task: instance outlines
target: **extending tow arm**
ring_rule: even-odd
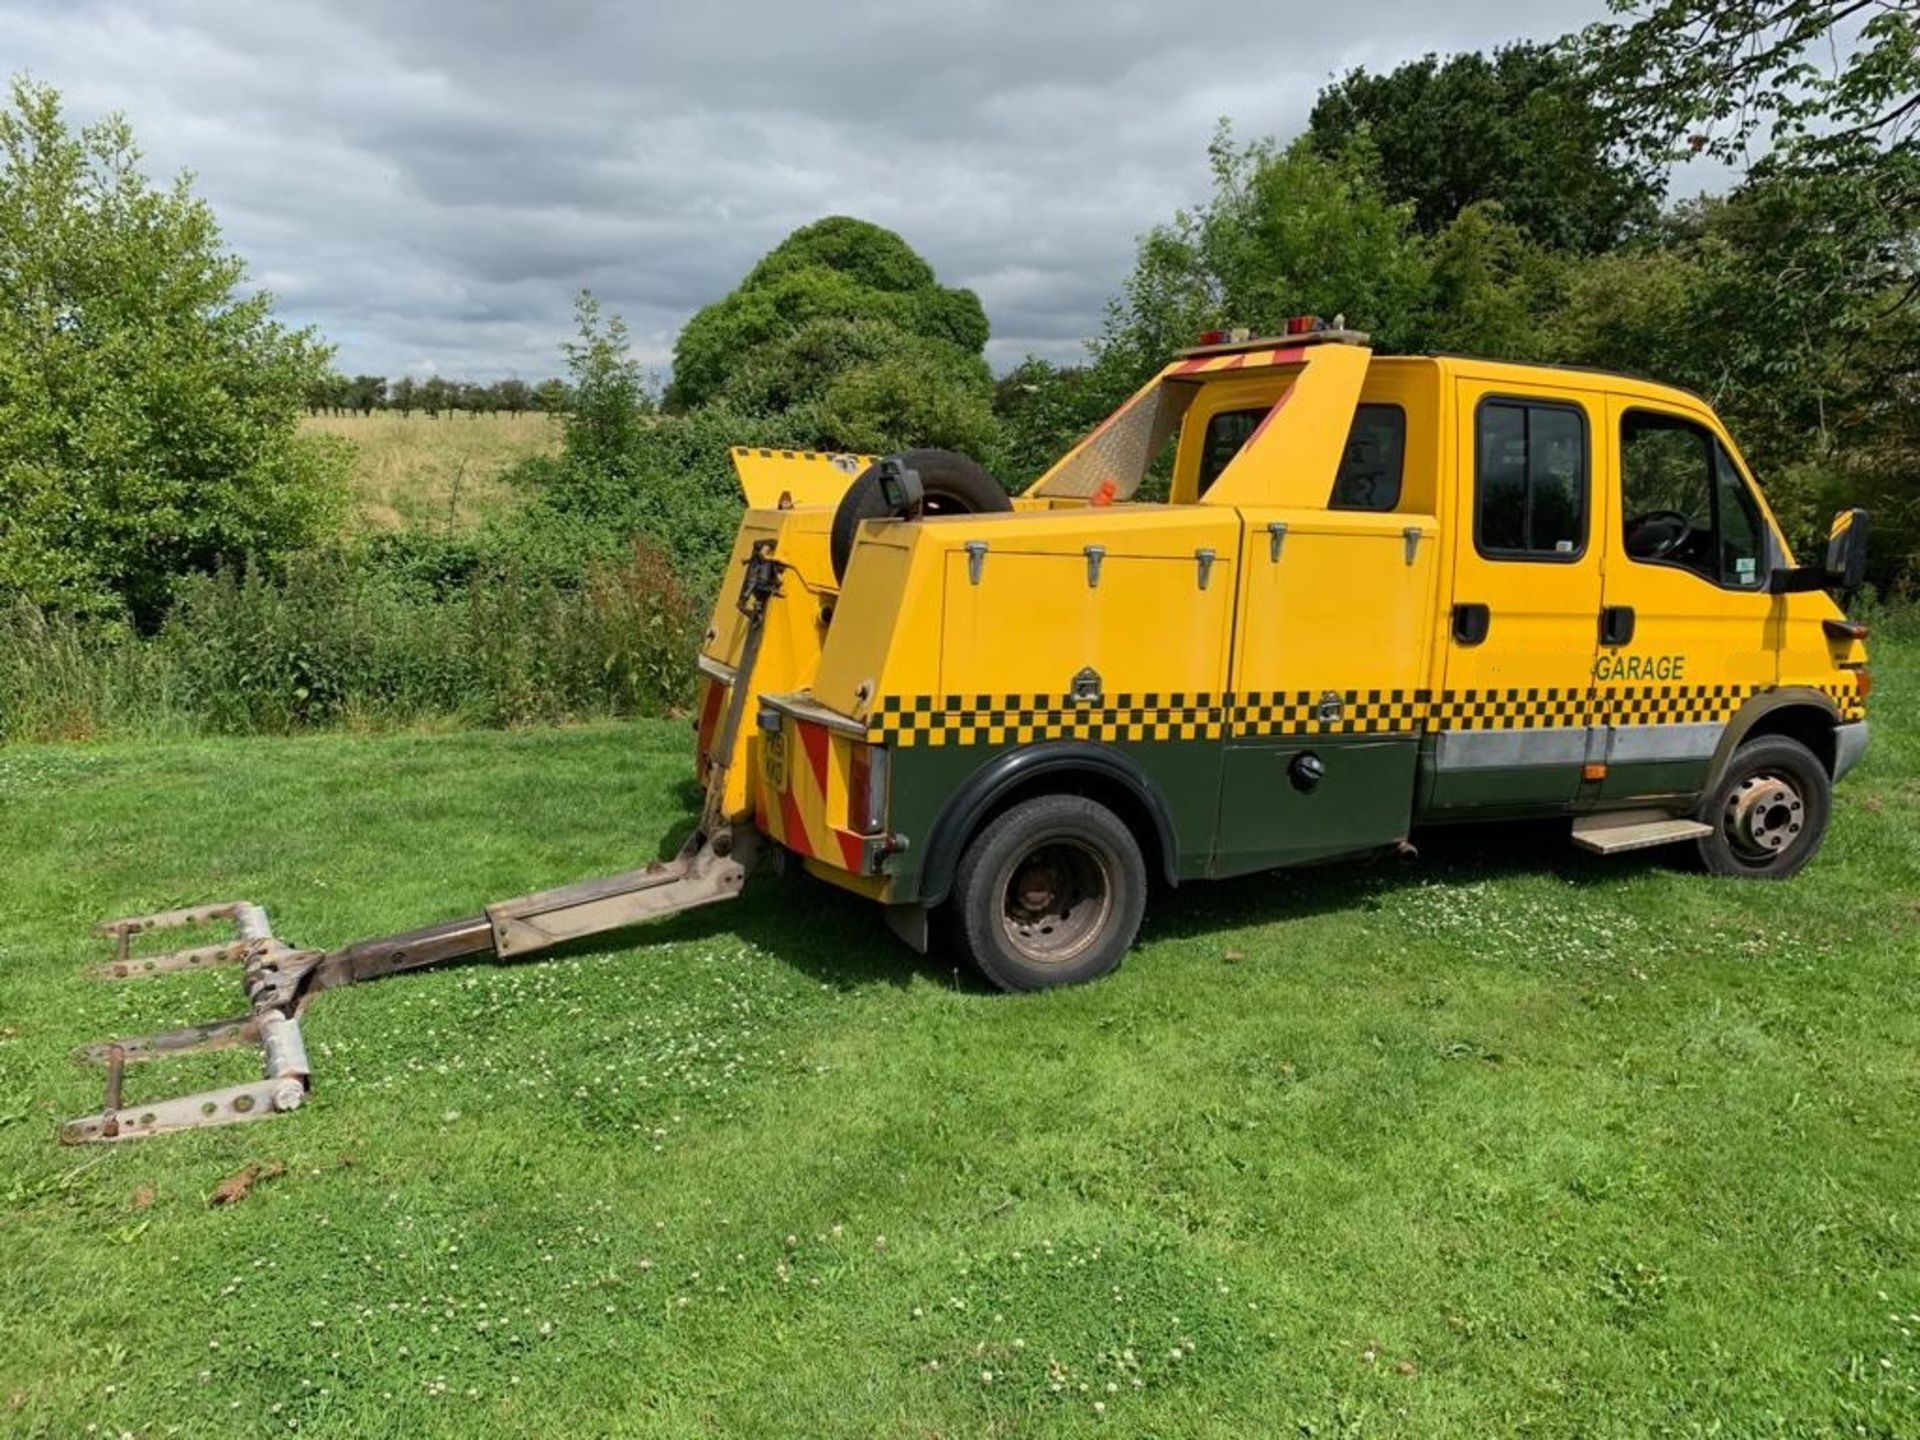
[[[742,892],[756,856],[758,834],[748,825],[734,827],[723,813],[726,779],[762,638],[767,603],[779,593],[781,563],[772,558],[772,541],[759,541],[748,560],[737,605],[748,622],[728,708],[714,747],[701,823],[674,860],[491,904],[480,914],[328,951],[296,949],[274,935],[264,909],[245,901],[111,920],[94,929],[115,941],[116,956],[93,972],[105,979],[132,979],[223,965],[240,965],[249,1009],[239,1016],[187,1028],[86,1047],[78,1055],[107,1068],[106,1096],[102,1112],[67,1122],[59,1132],[64,1143],[121,1140],[262,1118],[299,1108],[313,1080],[298,1021],[307,1004],[328,989],[482,954],[510,960],[584,937],[734,897]],[[126,1064],[248,1044],[261,1047],[265,1075],[257,1081],[146,1104],[123,1105],[122,1087]],[[151,956],[133,955],[132,938],[152,930],[229,921],[238,933],[231,941]]]

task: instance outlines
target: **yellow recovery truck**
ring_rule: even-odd
[[[138,975],[221,961],[244,964],[251,1011],[233,1020],[91,1050],[110,1069],[106,1111],[67,1126],[68,1140],[123,1138],[296,1108],[311,1083],[296,1017],[322,989],[479,952],[506,957],[737,893],[767,850],[880,904],[894,930],[923,950],[938,923],[994,984],[1020,990],[1088,980],[1112,970],[1135,938],[1152,876],[1174,885],[1399,847],[1422,822],[1564,815],[1574,842],[1603,854],[1686,841],[1718,875],[1786,878],[1813,857],[1829,821],[1831,788],[1865,750],[1866,632],[1822,592],[1859,585],[1867,535],[1864,511],[1837,517],[1822,565],[1796,565],[1730,436],[1704,401],[1673,388],[1614,374],[1449,357],[1373,355],[1363,336],[1303,318],[1279,338],[1209,337],[1165,368],[1016,500],[964,456],[917,450],[882,459],[740,448],[733,454],[749,503],[701,651],[696,764],[708,798],[700,825],[677,861],[492,906],[470,919],[322,953],[285,946],[255,906],[233,905],[109,923],[120,949],[108,973]],[[264,1081],[144,1107],[122,1105],[119,1081],[128,1060],[237,1041],[262,1045]],[[139,930],[215,915],[237,921],[239,941],[143,960],[129,946]],[[1166,502],[1135,503],[1142,484],[1172,453]]]

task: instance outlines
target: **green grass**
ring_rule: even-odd
[[[327,946],[662,853],[690,819],[685,726],[667,723],[514,733],[0,749],[0,1431],[10,1435],[847,1435],[1912,1435],[1920,1432],[1920,743],[1920,649],[1881,647],[1873,753],[1842,791],[1828,851],[1802,879],[1780,887],[1715,881],[1650,858],[1583,858],[1550,829],[1430,836],[1420,864],[1336,867],[1157,896],[1142,944],[1115,978],[1076,992],[1009,1000],[899,948],[863,904],[796,877],[759,882],[745,901],[543,962],[450,968],[326,995],[307,1014],[318,1089],[295,1117],[120,1147],[60,1149],[55,1122],[98,1105],[101,1078],[67,1058],[72,1045],[237,1009],[232,972],[111,986],[82,978],[90,919],[202,899],[258,899],[287,938]],[[135,1098],[253,1073],[241,1054],[136,1072]],[[214,1185],[251,1160],[289,1167],[236,1206],[208,1208]]]

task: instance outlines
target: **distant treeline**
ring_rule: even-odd
[[[304,403],[309,414],[371,414],[377,411],[392,411],[405,416],[418,411],[432,418],[461,411],[472,415],[502,413],[516,416],[528,412],[563,414],[570,408],[572,392],[566,381],[551,377],[531,384],[515,377],[485,384],[433,376],[421,381],[409,376],[390,381],[386,376],[330,374],[313,382],[305,391]]]

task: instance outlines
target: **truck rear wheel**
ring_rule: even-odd
[[[1003,486],[980,463],[956,452],[939,449],[909,449],[891,457],[920,475],[924,494],[923,513],[933,516],[1002,512],[1011,509],[1011,500]],[[836,580],[843,580],[860,524],[866,520],[885,518],[890,512],[880,486],[880,467],[877,461],[860,474],[841,498],[832,522],[829,539],[831,564]]]
[[[968,844],[956,872],[953,902],[960,944],[985,977],[1004,990],[1023,991],[1086,982],[1115,970],[1137,933],[1145,905],[1146,872],[1139,846],[1125,824],[1105,806],[1076,795],[1047,795],[1020,802],[993,820]]]
[[[1715,874],[1752,878],[1785,879],[1797,873],[1811,859],[1823,840],[1831,806],[1831,781],[1824,765],[1805,745],[1784,736],[1764,736],[1741,745],[1699,815],[1714,831],[1697,842],[1704,865]]]

